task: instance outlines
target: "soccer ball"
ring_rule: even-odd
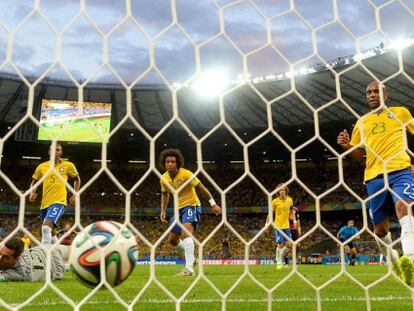
[[[112,221],[100,221],[89,225],[75,237],[72,243],[69,261],[72,270],[83,283],[89,286],[94,287],[101,282],[101,273],[100,268],[102,255],[104,258],[106,281],[113,287],[120,285],[131,273],[135,267],[138,256],[138,252],[136,240],[130,230],[119,223]],[[97,247],[98,244],[102,248]]]

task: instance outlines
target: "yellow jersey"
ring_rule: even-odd
[[[274,215],[274,224],[276,228],[281,229],[288,229],[290,228],[289,219],[290,214],[290,210],[293,205],[293,201],[291,197],[290,196],[286,196],[283,200],[279,197],[275,198],[272,202],[272,208]]]
[[[170,184],[175,190],[181,187],[187,180],[192,179],[178,194],[178,208],[180,209],[185,207],[189,205],[194,206],[200,206],[200,202],[195,190],[195,188],[200,182],[198,178],[194,176],[192,172],[184,168],[180,168],[173,180],[170,176],[168,172],[166,172],[162,175],[161,182],[161,192],[168,192],[169,190],[166,185],[166,183]]]
[[[43,191],[42,196],[41,209],[47,208],[51,205],[56,203],[64,205],[67,205],[67,197],[66,182],[69,177],[73,178],[77,176],[78,172],[74,164],[68,161],[63,161],[55,165],[55,171],[51,171],[43,181]],[[49,171],[51,164],[49,160],[40,164],[36,169],[32,177],[35,180],[39,180]],[[65,182],[64,183],[61,179],[57,177],[56,172],[58,172]]]
[[[405,124],[409,133],[414,133],[414,122],[412,122],[412,117],[408,109],[401,107],[392,107],[377,113],[370,113],[360,118],[357,122],[353,130],[350,145],[355,146],[361,143],[362,139],[361,136],[364,135],[364,145],[360,147],[366,150],[366,165],[364,177],[364,181],[370,180],[381,174],[387,173],[411,167],[411,160],[406,150],[405,141]]]
[[[26,235],[22,237],[21,240],[23,241],[24,245],[24,249],[26,249],[30,248],[31,242],[30,238]]]

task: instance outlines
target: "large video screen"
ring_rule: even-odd
[[[47,99],[43,99],[42,103],[40,121],[40,127],[38,133],[38,140],[49,140],[56,139],[62,141],[100,143],[104,141],[108,143],[108,135],[110,131],[111,115],[111,103],[89,102],[78,103],[77,101]]]

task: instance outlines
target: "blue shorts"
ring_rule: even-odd
[[[196,230],[201,219],[201,206],[191,206],[191,205],[183,208],[179,210],[179,220],[181,224],[187,223],[191,223]],[[182,231],[181,227],[177,224],[172,228],[172,232],[181,233]],[[174,222],[174,217],[172,217],[170,221],[170,224]]]
[[[42,209],[41,208],[41,212],[40,219],[41,217],[41,222],[42,224],[45,220],[49,220],[52,221],[55,225],[64,213],[65,205],[55,203],[57,204],[51,204],[48,208]]]
[[[292,239],[292,237],[290,229],[275,229],[274,232],[274,238],[275,242],[279,244],[284,243],[287,241],[289,241],[286,237],[279,232],[279,231],[283,231],[286,235],[287,236],[291,239]]]
[[[395,192],[395,194],[384,188],[384,181],[383,177],[375,178],[368,181],[366,185],[368,196],[371,196],[382,190],[385,190],[383,191],[368,201],[369,213],[373,224],[378,224],[395,212],[395,202],[401,199],[407,202],[411,202],[414,201],[414,178],[411,169],[405,169],[403,170],[389,173],[388,176],[389,187]]]
[[[350,242],[344,245],[347,246],[351,249],[356,247],[355,246],[355,245],[353,241]],[[342,238],[342,236],[339,240],[342,242],[347,241],[345,240],[349,240],[346,238]]]

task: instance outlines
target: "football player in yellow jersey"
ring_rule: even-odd
[[[188,184],[182,188],[178,195],[179,222],[190,232],[182,232],[181,228],[177,223],[172,229],[169,236],[169,243],[180,250],[184,251],[186,263],[184,270],[176,275],[181,276],[190,276],[194,275],[194,252],[195,248],[192,236],[200,221],[201,206],[196,191],[197,190],[201,193],[202,197],[208,201],[214,214],[219,215],[221,212],[221,207],[217,205],[210,193],[193,173],[183,168],[184,160],[181,152],[177,149],[166,149],[160,155],[160,165],[166,170],[161,179],[161,209],[160,218],[163,223],[167,223],[166,216],[166,209],[168,206],[171,194],[167,184],[169,184],[174,190],[178,189],[185,183],[190,180]],[[174,218],[172,218],[170,223],[174,223]]]
[[[367,85],[366,94],[368,104],[372,111],[359,119],[354,128],[351,140],[346,130],[342,131],[337,138],[338,144],[347,150],[357,146],[350,154],[356,161],[362,162],[366,154],[366,165],[364,182],[367,188],[368,196],[372,197],[369,201],[369,213],[374,226],[374,231],[377,237],[377,242],[383,254],[387,256],[387,248],[392,242],[389,230],[390,224],[389,217],[391,213],[395,212],[401,226],[401,242],[404,257],[398,258],[398,252],[391,248],[391,261],[394,267],[394,271],[409,285],[414,285],[414,267],[413,263],[414,255],[414,218],[408,214],[408,204],[414,201],[414,181],[410,158],[406,150],[405,141],[406,132],[405,127],[412,135],[414,131],[414,123],[410,112],[404,107],[381,108],[380,87],[379,82],[373,81]],[[392,191],[382,191],[385,187],[384,176],[386,176],[389,187]],[[385,86],[382,90],[384,102],[388,96]]]
[[[36,188],[35,184],[46,174],[48,174],[43,181],[43,187],[41,207],[42,237],[42,244],[50,244],[54,243],[58,240],[56,236],[52,236],[52,231],[64,212],[64,210],[67,204],[67,197],[66,182],[69,177],[74,179],[73,189],[77,192],[79,191],[81,181],[77,170],[74,164],[68,161],[61,160],[62,152],[63,154],[62,147],[59,143],[56,143],[54,167],[54,171],[48,172],[51,165],[51,161],[41,163],[36,169],[32,177],[32,182],[30,186],[32,190],[29,196],[29,201],[34,202],[37,197]],[[71,205],[75,203],[75,197],[73,194],[69,200]],[[59,178],[56,173],[60,174],[64,181]],[[51,153],[52,145],[49,150],[49,156]]]
[[[289,188],[280,184],[276,187],[281,189],[277,192],[277,196],[272,202],[272,210],[274,214],[274,224],[275,228],[274,233],[275,242],[277,243],[276,255],[276,259],[277,269],[282,269],[284,261],[285,256],[289,250],[291,244],[289,240],[292,239],[289,220],[290,218],[290,210],[293,205],[293,200],[288,194]],[[288,239],[280,232],[283,232],[289,239]]]

